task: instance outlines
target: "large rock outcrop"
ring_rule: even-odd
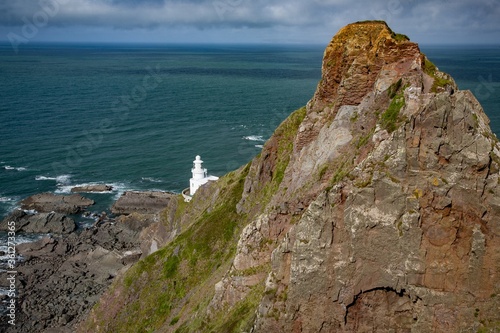
[[[17,308],[15,326],[11,326],[5,321],[0,322],[0,332],[24,333],[33,332],[42,332],[61,333],[72,332],[71,327],[83,319],[88,311],[98,300],[117,274],[125,270],[140,258],[141,254],[138,233],[118,224],[106,223],[95,227],[60,237],[47,236],[34,243],[18,244],[15,249],[17,255],[15,268]],[[0,285],[4,287],[12,273],[3,271]],[[10,300],[3,294],[0,298],[2,302]]]
[[[78,229],[75,221],[65,215],[56,212],[32,214],[22,210],[16,210],[5,218],[0,224],[0,231],[9,231],[9,226],[15,223],[16,232],[40,233],[68,234]]]
[[[163,210],[168,204],[173,194],[167,192],[151,191],[140,192],[134,191],[127,191],[114,203],[111,209],[113,214],[122,215],[128,215],[133,213],[146,214],[156,214]]]
[[[458,89],[452,78],[437,69],[407,36],[396,34],[383,22],[359,22],[342,28],[325,50],[323,64],[323,77],[311,101],[284,121],[252,162],[204,189],[205,195],[188,204],[169,205],[157,229],[175,230],[175,237],[163,237],[158,250],[140,262],[118,279],[79,329],[83,332],[297,332],[457,332],[498,331],[500,327],[500,146],[488,125],[489,120],[472,94]]]
[[[46,213],[55,212],[65,214],[77,214],[96,203],[92,200],[84,197],[78,194],[66,195],[59,195],[51,193],[41,193],[28,197],[20,202],[21,208],[27,210],[34,210],[41,213]]]

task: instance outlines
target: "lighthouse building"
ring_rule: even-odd
[[[214,181],[220,179],[215,176],[209,176],[207,170],[202,165],[203,161],[202,161],[200,156],[198,155],[193,162],[192,174],[192,178],[190,179],[189,198],[195,194],[199,187],[205,184],[209,181]],[[187,200],[186,196],[185,197]]]

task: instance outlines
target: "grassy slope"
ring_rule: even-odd
[[[84,332],[161,332],[165,331],[188,332],[237,332],[250,325],[264,289],[262,284],[255,286],[246,298],[230,309],[213,314],[209,319],[206,315],[206,310],[214,293],[214,284],[220,280],[229,269],[234,256],[239,235],[244,226],[252,219],[248,216],[240,215],[236,212],[236,205],[240,200],[250,164],[221,178],[214,186],[214,191],[219,191],[215,204],[194,219],[193,223],[170,244],[135,264],[123,277],[115,281],[109,291],[93,309],[91,319],[82,327]],[[280,137],[278,151],[278,160],[271,183],[266,185],[264,190],[267,201],[276,192],[289,159],[293,141],[299,126],[305,115],[305,107],[294,113],[280,125],[274,134]],[[191,207],[182,204],[175,206],[177,210],[188,214]]]

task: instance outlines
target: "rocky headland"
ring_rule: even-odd
[[[488,125],[488,118],[471,92],[460,90],[450,76],[440,71],[407,36],[394,33],[383,21],[353,23],[341,29],[325,49],[322,67],[322,78],[312,99],[302,108],[292,113],[276,130],[257,157],[244,166],[199,189],[189,204],[179,195],[172,195],[149,217],[139,209],[129,209],[122,222],[106,223],[84,231],[70,243],[88,250],[63,256],[74,245],[59,245],[63,240],[45,239],[31,246],[21,267],[36,267],[21,279],[23,290],[38,290],[35,297],[19,299],[26,321],[33,312],[39,313],[23,332],[126,332],[494,332],[500,330],[500,144]],[[36,266],[41,257],[58,250],[66,260],[59,264]],[[98,275],[94,257],[111,262],[111,275]],[[77,287],[82,303],[65,303],[64,296],[50,297],[55,289],[69,298]],[[137,243],[106,236],[118,226],[123,229],[123,236],[132,235]],[[71,312],[53,310],[62,301]],[[124,253],[138,248],[129,259]],[[140,255],[142,259],[129,266]]]
[[[210,184],[189,203],[171,199],[160,221],[145,229],[143,236],[151,238],[151,254],[116,279],[93,310],[86,322],[79,326],[79,332],[455,332],[498,331],[500,319],[500,145],[488,125],[489,120],[471,92],[460,90],[450,76],[440,71],[407,36],[395,33],[383,22],[360,22],[343,27],[327,46],[323,57],[322,76],[315,94],[305,107],[294,112],[278,127],[261,152],[252,162]]]

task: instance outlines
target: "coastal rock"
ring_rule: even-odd
[[[16,232],[39,233],[67,234],[76,230],[76,223],[70,218],[63,214],[53,212],[47,213],[30,214],[22,210],[17,210],[4,219],[0,226],[0,230],[4,231],[8,230],[9,222],[15,222]]]
[[[78,194],[66,195],[59,195],[51,193],[41,193],[28,197],[20,202],[21,208],[27,210],[34,210],[41,213],[56,212],[64,214],[77,214],[90,206],[94,205],[95,202]]]
[[[94,184],[96,185],[91,185],[79,186],[73,187],[71,190],[72,193],[76,193],[95,192],[109,192],[113,190],[113,187],[109,185],[101,184]]]
[[[500,331],[500,143],[488,126],[489,120],[471,92],[459,90],[452,78],[437,69],[407,36],[394,33],[383,21],[353,23],[340,30],[324,52],[322,78],[316,92],[307,106],[294,112],[278,127],[261,152],[251,163],[226,175],[207,188],[202,202],[196,195],[191,203],[171,202],[162,214],[166,221],[147,228],[148,238],[154,241],[170,234],[177,237],[145,259],[103,295],[98,306],[110,311],[93,310],[78,332],[124,332],[140,329],[146,320],[160,332],[495,332]],[[158,312],[158,304],[168,304],[168,310],[153,318],[150,314]]]
[[[45,237],[35,242],[20,244],[15,249],[24,259],[16,264],[17,280],[18,308],[15,327],[6,326],[4,322],[0,323],[0,331],[17,333],[40,332],[65,332],[81,320],[96,302],[104,290],[108,287],[115,277],[119,275],[139,259],[141,253],[137,233],[120,224],[106,223],[99,226],[84,230],[79,234],[74,233],[60,237]]]
[[[114,203],[111,209],[112,213],[118,215],[126,215],[134,213],[145,214],[154,214],[158,213],[167,207],[169,201],[174,196],[172,193],[164,192],[147,191],[143,192],[131,191],[127,191]]]

